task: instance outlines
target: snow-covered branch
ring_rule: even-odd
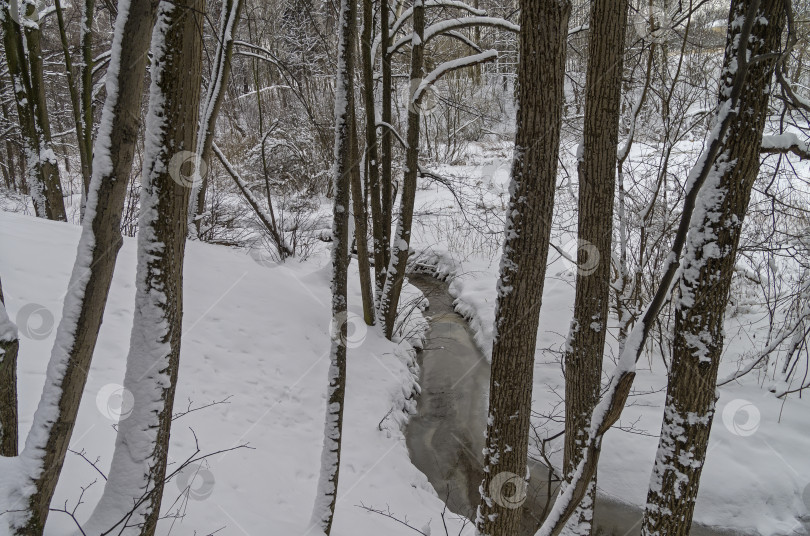
[[[768,135],[763,137],[761,148],[761,154],[783,154],[792,153],[804,160],[810,160],[810,148],[807,143],[801,140],[796,133],[791,132],[775,135]]]
[[[450,71],[486,62],[497,58],[498,54],[497,50],[492,49],[481,53],[449,61],[443,63],[438,66],[425,77],[413,93],[412,98],[412,102],[418,102],[424,92],[440,78]]]

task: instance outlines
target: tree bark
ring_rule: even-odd
[[[353,95],[349,94],[351,141],[351,166],[350,174],[352,203],[355,226],[354,230],[358,264],[364,320],[367,325],[373,325],[375,321],[375,303],[372,288],[368,242],[368,219],[360,168],[359,144]]]
[[[344,402],[346,383],[347,297],[348,243],[350,191],[350,172],[352,163],[350,98],[353,92],[354,56],[354,42],[356,31],[356,0],[342,0],[338,22],[339,34],[335,102],[335,162],[332,173],[334,200],[333,208],[332,279],[330,362],[328,376],[327,400],[319,481],[311,521],[312,525],[329,536],[334,518],[338,486],[341,454]]]
[[[769,88],[777,61],[785,18],[784,2],[760,2],[756,0],[734,0],[731,6],[719,96],[720,103],[728,99],[740,61],[749,61],[747,78],[732,116],[731,122],[701,196],[687,241],[682,270],[676,286],[680,295],[676,301],[673,352],[662,430],[647,499],[642,534],[688,535],[715,410],[717,373],[723,346],[723,324],[742,226],[759,168],[759,154],[768,110]],[[746,25],[750,25],[750,40],[740,38]]]
[[[30,85],[29,97],[32,105],[35,129],[34,133],[36,138],[43,191],[46,203],[46,215],[49,220],[67,221],[58,163],[52,146],[50,126],[50,121],[48,113],[43,74],[43,60],[41,46],[41,33],[38,8],[37,4],[32,0],[27,0],[23,5],[26,15],[25,22],[22,26],[27,48],[26,55],[29,67]]]
[[[120,0],[107,76],[106,97],[94,152],[96,156],[77,255],[48,369],[48,381],[44,387],[42,400],[34,416],[33,429],[42,430],[36,437],[29,437],[21,457],[31,469],[28,474],[30,489],[18,491],[29,507],[14,524],[19,527],[18,534],[26,536],[42,533],[50,504],[66,455],[100,327],[118,252],[122,242],[120,229],[122,213],[141,121],[140,107],[150,30],[153,22],[156,3],[152,0]]]
[[[478,533],[491,536],[506,536],[518,533],[526,491],[527,460],[535,347],[551,228],[564,97],[563,92],[568,21],[571,7],[569,2],[554,0],[521,0],[519,46],[517,127],[504,244],[498,284],[491,372],[488,421],[486,435],[484,478],[481,487],[481,498],[475,522]]]
[[[390,218],[386,220],[383,215],[382,194],[380,182],[380,164],[378,156],[378,144],[372,58],[372,30],[374,25],[373,8],[373,0],[363,0],[363,29],[361,37],[362,70],[366,128],[365,132],[366,152],[365,156],[368,172],[367,181],[369,192],[372,221],[373,253],[375,272],[375,296],[378,301],[384,284],[387,265],[387,261],[385,253],[387,237],[384,228],[386,224],[390,229]],[[385,61],[385,51],[381,55]]]
[[[385,336],[390,339],[393,334],[399,300],[408,258],[418,173],[419,141],[421,117],[421,95],[416,95],[417,87],[424,77],[424,45],[425,9],[422,1],[418,0],[414,3],[412,19],[413,34],[419,38],[412,46],[411,55],[410,86],[408,105],[408,127],[406,139],[407,143],[405,169],[398,221],[391,248],[385,283],[381,294],[379,308],[379,318],[383,319]]]
[[[382,233],[381,240],[382,249],[381,254],[382,265],[376,269],[384,274],[377,273],[377,278],[384,277],[390,261],[392,210],[394,200],[392,193],[392,137],[387,128],[383,128],[380,133],[380,138],[381,228]],[[393,93],[391,59],[387,52],[390,41],[389,15],[390,11],[389,0],[380,0],[381,24],[381,76],[382,80],[381,97],[381,118],[383,122],[390,125],[392,120]],[[381,291],[384,284],[384,278],[381,285]]]
[[[151,45],[152,59],[149,110],[147,115],[138,240],[138,267],[136,283],[135,313],[123,387],[132,397],[131,415],[119,422],[115,450],[105,489],[96,511],[108,516],[124,514],[115,529],[135,526],[140,536],[152,536],[156,530],[163,492],[170,439],[172,412],[178,374],[183,319],[183,270],[189,201],[188,164],[197,164],[194,153],[199,115],[202,43],[200,29],[203,25],[204,0],[192,0],[182,5],[163,0],[159,4]]]
[[[6,312],[2,289],[0,284],[0,456],[7,457],[18,456],[18,412],[17,389],[17,358],[19,346],[19,339],[16,327],[11,321]]]
[[[218,113],[227,91],[228,81],[230,74],[233,45],[240,16],[243,0],[225,0],[222,6],[222,11],[218,33],[218,41],[212,71],[212,75],[201,112],[197,150],[197,156],[209,167]],[[201,177],[196,179],[191,192],[189,212],[190,231],[196,236],[199,232],[201,220],[197,217],[205,210],[205,199],[208,182],[208,173],[203,173]],[[280,255],[284,258],[285,252],[280,251]]]
[[[607,326],[611,276],[611,238],[623,67],[624,41],[628,7],[628,0],[595,0],[591,5],[589,48],[586,79],[584,131],[578,170],[579,175],[577,273],[574,312],[565,355],[565,414],[564,477],[569,483],[582,454],[579,447],[586,436],[591,414],[599,399],[601,385],[602,363]],[[593,528],[593,512],[596,495],[596,474],[594,474],[585,498],[570,520],[563,533],[575,535],[590,535]]]

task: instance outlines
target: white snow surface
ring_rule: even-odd
[[[185,305],[181,362],[175,412],[219,401],[231,396],[228,402],[185,415],[174,422],[168,463],[178,465],[195,451],[194,430],[203,454],[246,443],[253,447],[215,455],[186,475],[165,485],[164,512],[182,492],[179,480],[192,486],[184,520],[161,520],[157,534],[188,535],[199,534],[266,534],[318,535],[308,524],[316,489],[321,451],[330,337],[330,267],[326,253],[301,264],[293,260],[281,266],[236,250],[189,241],[184,273]],[[429,525],[433,534],[442,534],[442,503],[424,476],[409,461],[402,428],[414,406],[417,370],[409,342],[394,344],[363,324],[356,261],[349,272],[350,346],[348,350],[348,381],[339,495],[333,535],[408,535],[413,530],[356,506],[362,504],[390,512],[419,528]],[[107,474],[115,442],[114,423],[122,402],[111,396],[123,381],[135,300],[136,243],[126,237],[119,257],[104,320],[70,448],[85,455]],[[0,269],[8,314],[13,320],[22,306],[34,302],[48,308],[58,324],[81,229],[75,226],[0,211]],[[19,380],[20,436],[27,436],[45,379],[44,375],[55,332],[41,340],[22,338],[20,345]],[[87,520],[103,489],[103,479],[89,463],[70,452],[52,504],[74,506],[82,487],[94,481],[76,512],[80,523]],[[76,528],[69,516],[52,511],[46,529],[47,536],[76,534]],[[0,479],[11,479],[18,466],[0,457]],[[447,525],[454,535],[461,524],[448,511]],[[0,496],[0,511],[11,508],[5,498]],[[418,291],[407,285],[403,291],[413,297]],[[0,535],[8,530],[3,520]]]

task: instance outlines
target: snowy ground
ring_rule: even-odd
[[[306,534],[319,470],[329,344],[329,267],[325,258],[279,266],[230,249],[198,243],[188,243],[185,272],[185,310],[180,377],[175,412],[221,400],[229,401],[179,417],[173,427],[170,461],[179,464],[195,451],[194,430],[203,454],[247,443],[253,450],[241,449],[208,458],[208,463],[190,469],[165,488],[164,507],[182,508],[185,519],[161,521],[160,533],[205,535],[219,530],[219,535]],[[402,429],[415,387],[415,369],[407,343],[396,347],[353,316],[350,329],[346,418],[338,507],[333,535],[412,534],[412,530],[391,520],[356,507],[361,504],[386,509],[420,528],[430,523],[434,534],[444,533],[441,517],[443,504],[409,460]],[[0,211],[0,270],[9,316],[18,321],[22,332],[19,365],[21,437],[25,438],[36,406],[79,236],[79,227]],[[113,425],[121,411],[120,391],[133,312],[135,269],[135,240],[125,239],[119,258],[102,329],[70,449],[84,453],[106,473],[116,437]],[[82,487],[93,482],[76,514],[80,522],[88,518],[104,483],[90,463],[70,452],[53,504],[74,507]],[[48,535],[74,534],[77,528],[66,514],[51,513],[46,531]],[[351,274],[350,311],[360,312],[356,270]],[[190,500],[175,502],[185,485],[191,484]],[[459,523],[448,514],[447,522],[454,534]]]
[[[717,414],[714,420],[707,460],[702,476],[695,516],[696,522],[727,528],[746,534],[809,534],[810,514],[810,400],[795,395],[781,401],[767,390],[768,381],[753,373],[718,390]],[[424,215],[414,231],[415,247],[426,264],[438,263],[439,271],[452,276],[450,291],[456,299],[456,310],[468,318],[484,355],[490,356],[500,250],[496,252],[498,241],[487,240],[485,231],[477,233],[459,212],[456,199],[442,185],[426,183],[418,194],[415,213]],[[634,392],[618,424],[633,431],[610,430],[604,440],[598,478],[600,493],[640,508],[646,503],[646,493],[656,453],[666,387],[666,369],[658,353],[639,360]],[[573,310],[575,266],[552,250],[545,284],[538,334],[534,375],[533,410],[540,414],[561,416],[564,387],[560,358]],[[478,191],[469,198],[483,198],[485,203],[496,207],[508,200],[509,159],[502,149],[490,149],[471,158],[467,166],[442,167],[436,170],[448,177],[461,177],[459,184]],[[726,318],[726,347],[719,375],[720,379],[738,370],[738,357],[763,345],[764,313],[756,308],[749,313]],[[575,259],[577,245],[572,236],[563,236],[556,243]],[[610,356],[610,351],[603,367],[608,374],[615,365]],[[554,424],[545,431],[560,432],[563,424]],[[552,460],[559,469],[562,461],[561,451]],[[536,418],[535,425],[549,424]],[[607,339],[615,344],[615,333]]]

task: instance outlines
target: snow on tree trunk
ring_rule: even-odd
[[[204,0],[198,0],[182,5],[163,0],[159,4],[151,44],[151,84],[146,122],[139,223],[135,310],[124,382],[124,400],[132,399],[119,423],[115,449],[103,495],[88,526],[91,532],[115,528],[115,533],[154,535],[160,511],[169,445],[171,418],[179,364],[183,309],[183,271],[190,178],[196,172],[187,166],[197,163],[192,151],[195,147],[201,77],[201,38],[199,30],[203,25]]]
[[[412,15],[414,36],[411,55],[410,88],[408,106],[408,121],[406,158],[399,214],[391,248],[389,264],[386,273],[386,278],[380,298],[378,318],[383,319],[385,336],[390,339],[393,335],[397,313],[398,304],[406,270],[408,257],[418,172],[419,140],[421,116],[421,95],[417,95],[416,91],[423,78],[425,12],[422,0],[415,0]]]
[[[356,21],[356,0],[341,0],[340,12],[338,21],[339,37],[336,80],[335,107],[335,128],[334,165],[332,171],[334,198],[333,213],[332,274],[332,291],[330,337],[330,362],[328,374],[327,399],[320,473],[311,520],[312,526],[322,531],[328,536],[331,531],[337,497],[341,452],[344,400],[346,381],[347,299],[347,284],[350,196],[350,172],[353,164],[351,145],[352,141],[350,99],[353,93],[354,45]]]
[[[5,307],[2,289],[0,285],[0,456],[11,457],[18,455],[18,416],[16,367],[19,342],[17,326],[9,319]]]
[[[243,0],[227,0],[223,3],[217,37],[217,45],[212,70],[212,77],[203,103],[200,109],[200,122],[196,153],[199,158],[207,167],[210,163],[210,158],[218,113],[227,91],[229,77],[231,69],[231,58],[237,25],[239,21]],[[189,231],[192,236],[199,234],[200,213],[204,211],[207,186],[207,174],[201,171],[200,176],[194,177],[190,198],[189,213]]]
[[[742,225],[759,168],[759,154],[768,110],[769,88],[777,60],[785,18],[784,6],[778,2],[760,2],[756,0],[735,0],[731,6],[726,44],[726,51],[719,92],[719,102],[727,101],[731,93],[736,73],[742,62],[750,62],[745,85],[733,111],[730,125],[694,213],[677,286],[679,296],[675,303],[675,322],[672,359],[661,435],[647,499],[642,534],[685,535],[689,533],[702,469],[705,461],[710,431],[715,411],[717,374],[723,346],[723,323]],[[750,26],[750,38],[741,37]]]
[[[533,1],[521,0],[518,81],[518,101],[515,152],[511,173],[510,195],[497,293],[486,438],[484,476],[480,489],[481,499],[475,521],[477,534],[496,536],[517,535],[527,488],[527,460],[535,347],[551,228],[562,116],[567,32],[571,3],[554,0]]]
[[[20,459],[24,480],[6,491],[12,498],[11,504],[28,504],[28,508],[17,513],[9,520],[21,535],[41,534],[48,514],[48,509],[64,462],[101,323],[118,251],[122,243],[120,227],[124,201],[141,121],[140,108],[149,37],[155,10],[152,0],[120,0],[106,79],[106,95],[96,142],[93,172],[77,254],[46,375],[43,393]]]
[[[64,220],[64,208],[60,184],[50,182],[53,178],[53,167],[48,165],[48,154],[43,152],[40,136],[40,131],[37,125],[31,77],[28,66],[29,58],[23,39],[23,30],[17,20],[27,21],[19,12],[13,14],[12,10],[18,9],[18,5],[3,1],[0,5],[0,21],[3,31],[3,40],[9,74],[12,83],[22,139],[22,151],[25,162],[25,178],[37,217]],[[52,206],[54,200],[61,204],[61,208]],[[42,68],[41,57],[35,64]],[[53,191],[58,186],[58,192]]]
[[[579,190],[577,269],[574,314],[565,353],[565,430],[563,474],[569,482],[583,454],[579,447],[587,434],[591,414],[599,399],[611,284],[611,238],[622,83],[624,44],[628,5],[627,0],[597,0],[592,3],[585,99],[584,131],[578,168]],[[592,532],[594,503],[596,495],[596,477],[595,473],[585,499],[569,521],[563,534],[588,536]]]

